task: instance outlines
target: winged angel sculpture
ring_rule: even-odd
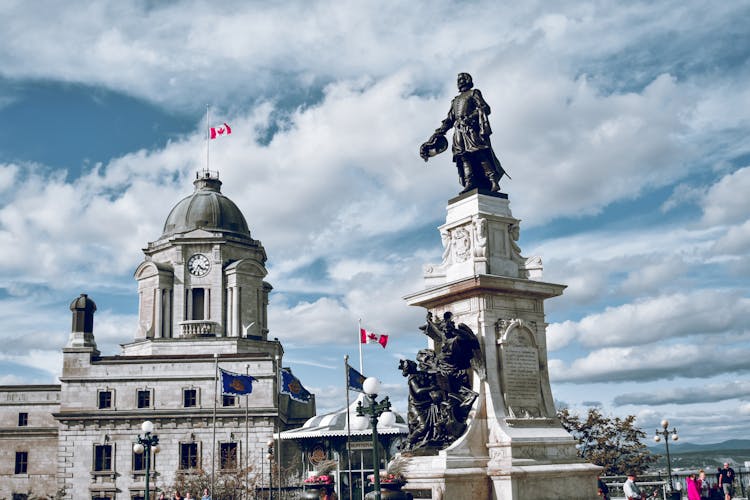
[[[484,380],[485,374],[481,345],[472,330],[463,323],[456,325],[450,312],[446,312],[442,319],[434,320],[432,313],[428,313],[426,324],[419,328],[435,342],[435,349],[422,349],[417,354],[416,360],[402,360],[400,366],[403,375],[407,377],[409,389],[409,403],[408,414],[409,434],[404,442],[403,451],[427,453],[445,448],[465,432],[467,419],[472,406],[478,395],[471,387],[470,370]]]

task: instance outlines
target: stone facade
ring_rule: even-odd
[[[55,493],[56,487],[58,425],[53,416],[60,408],[60,385],[46,385],[44,386],[0,386],[0,498],[11,499],[13,493],[30,494]]]
[[[178,203],[168,216],[162,236],[144,249],[145,258],[135,271],[139,298],[139,319],[133,342],[122,345],[121,354],[103,357],[97,348],[93,326],[96,304],[83,294],[71,303],[73,318],[71,335],[63,351],[63,368],[59,386],[0,386],[0,498],[12,498],[14,494],[59,495],[67,499],[134,499],[145,495],[145,472],[132,447],[145,419],[151,421],[159,438],[159,452],[152,461],[151,490],[169,488],[179,470],[221,471],[221,446],[235,450],[235,467],[254,466],[253,474],[260,474],[260,463],[266,459],[267,444],[275,432],[300,426],[315,413],[315,401],[304,404],[279,394],[278,373],[283,364],[283,348],[277,340],[269,340],[266,310],[271,286],[264,281],[266,253],[259,241],[252,239],[241,212],[220,190],[221,183],[213,173],[203,171],[196,179],[194,193]],[[240,374],[251,374],[255,379],[251,395],[224,399],[216,383],[217,368]],[[291,443],[281,450],[282,459],[294,456]],[[16,452],[27,452],[25,467]]]

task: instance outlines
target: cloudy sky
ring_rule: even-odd
[[[424,311],[407,306],[401,297],[422,288],[422,264],[439,262],[442,251],[437,226],[444,222],[446,201],[460,191],[455,170],[446,153],[424,165],[416,150],[446,115],[458,72],[468,70],[492,107],[493,144],[512,179],[504,182],[514,216],[522,220],[520,244],[525,255],[542,255],[545,281],[569,285],[563,297],[547,302],[552,390],[559,404],[582,410],[594,404],[615,415],[635,414],[649,435],[663,416],[673,421],[685,441],[705,443],[746,436],[750,415],[750,196],[750,5],[746,2],[450,2],[197,2],[34,2],[8,1],[0,7],[0,383],[53,383],[57,378],[70,326],[69,303],[84,291],[98,304],[95,333],[101,351],[112,355],[136,333],[136,284],[132,276],[147,242],[157,239],[171,206],[191,192],[194,173],[205,165],[205,108],[210,103],[215,123],[230,122],[234,134],[211,145],[211,168],[220,171],[224,193],[236,202],[269,255],[270,332],[286,346],[285,361],[317,395],[320,412],[343,405],[342,359],[348,353],[357,361],[357,322],[392,336],[388,349],[365,345],[365,374],[378,376],[403,411],[406,391],[397,366],[398,357],[412,357],[426,342],[418,330]]]

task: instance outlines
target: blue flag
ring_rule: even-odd
[[[347,379],[347,389],[364,393],[363,384],[366,377],[346,363]]]
[[[287,394],[292,399],[299,402],[306,403],[310,401],[312,395],[302,385],[299,379],[294,376],[289,368],[281,368],[281,388],[280,390],[281,394]]]
[[[251,376],[238,374],[230,372],[220,369],[222,384],[222,394],[241,395],[250,394],[252,391],[252,383],[257,380]]]

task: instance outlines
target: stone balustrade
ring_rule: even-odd
[[[197,337],[216,336],[219,330],[219,324],[213,321],[203,320],[189,320],[187,321],[183,321],[179,323],[180,329],[180,336],[184,338],[187,337]]]

